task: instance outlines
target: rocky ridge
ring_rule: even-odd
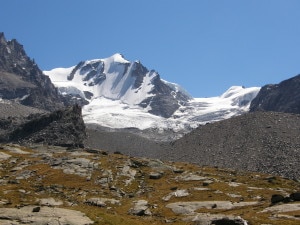
[[[291,78],[283,81],[278,84],[271,84],[263,86],[258,94],[251,103],[250,108],[250,112],[257,111],[273,111],[280,112],[293,113],[300,114],[300,75],[296,76]]]
[[[0,32],[0,98],[12,100],[16,101],[24,105],[38,108],[50,111],[57,109],[63,106],[63,101],[57,90],[48,77],[44,75],[35,62],[27,56],[25,51],[22,45],[18,43],[15,39],[8,41],[5,38],[4,33]]]
[[[34,143],[38,143],[47,145],[70,146],[68,147],[79,146],[83,147],[83,142],[85,138],[85,127],[81,113],[81,107],[76,105],[71,107],[59,110],[49,113],[41,113],[31,114],[27,116],[23,115],[13,116],[5,116],[5,114],[0,117],[0,142],[6,142],[21,143],[25,144]],[[4,110],[12,110],[10,108]],[[28,112],[27,107],[25,112]]]
[[[300,187],[299,182],[268,175],[255,173],[246,173],[234,170],[228,170],[216,168],[202,167],[186,163],[164,162],[152,159],[128,157],[120,154],[110,154],[104,151],[95,149],[68,149],[61,147],[34,145],[25,147],[17,145],[8,144],[0,146],[0,224],[56,224],[60,225],[115,224],[175,224],[222,225],[231,224],[235,225],[266,224],[278,225],[283,224],[295,225],[299,223],[300,204],[298,200]]]

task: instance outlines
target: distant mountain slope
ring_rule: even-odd
[[[41,109],[54,110],[62,106],[63,106],[62,99],[56,89],[47,76],[45,76],[32,59],[27,56],[22,45],[18,43],[15,39],[8,41],[5,39],[4,34],[0,32],[0,98],[18,101],[19,102],[24,105],[36,107]]]
[[[256,112],[246,114],[214,123],[201,126],[173,143],[161,158],[176,161],[186,161],[204,165],[216,166],[261,172],[280,175],[292,178],[300,178],[300,115],[270,112]]]
[[[164,160],[189,162],[201,165],[217,166],[223,168],[228,168],[246,171],[254,171],[272,174],[292,178],[300,179],[300,115],[284,113],[270,112],[253,112],[201,126],[177,140],[170,143],[156,142],[152,140],[146,140],[136,135],[124,132],[106,132],[100,129],[87,130],[88,136],[86,146],[94,148],[103,148],[111,152],[119,151],[124,154],[133,156],[157,158]]]
[[[254,100],[251,102],[250,111],[274,111],[281,112],[296,113],[300,114],[300,75],[291,78],[283,81],[278,84],[272,85],[266,85],[262,87],[262,88]]]
[[[221,96],[209,98],[192,98],[183,88],[178,85],[161,79],[158,73],[153,70],[149,70],[138,61],[132,62],[127,60],[120,54],[116,54],[108,58],[92,60],[81,62],[77,65],[69,68],[58,68],[44,72],[59,89],[61,93],[66,96],[70,94],[77,98],[83,99],[87,102],[83,109],[83,115],[86,124],[97,124],[101,126],[118,129],[123,128],[154,129],[180,131],[186,132],[199,125],[224,119],[244,113],[248,111],[251,100],[256,96],[260,88],[245,88],[238,86],[232,87]]]

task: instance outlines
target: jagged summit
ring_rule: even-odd
[[[56,89],[47,76],[46,77],[33,60],[28,57],[22,45],[15,39],[8,41],[5,38],[4,33],[0,33],[0,97],[4,99],[14,100],[28,106],[32,106],[43,109],[49,110],[51,111],[60,107],[63,105],[60,97]]]
[[[44,72],[49,76],[53,83],[57,85],[63,94],[69,94],[78,95],[85,99],[91,103],[96,99],[103,98],[114,100],[119,100],[123,103],[128,105],[142,108],[155,115],[166,117],[170,117],[181,105],[190,100],[190,96],[183,92],[178,88],[167,84],[161,80],[159,74],[153,70],[149,70],[139,62],[130,62],[124,58],[121,54],[117,53],[110,57],[103,59],[97,59],[81,62],[75,66],[68,68],[60,68]]]

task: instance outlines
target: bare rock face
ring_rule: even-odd
[[[250,107],[250,111],[273,111],[280,112],[295,113],[300,114],[300,75],[298,75],[282,82],[274,85],[266,85],[262,87],[260,91],[256,97],[251,103]]]
[[[18,43],[15,39],[8,41],[4,38],[4,33],[0,33],[0,97],[4,99],[15,100],[25,105],[47,110],[52,111],[63,106],[62,97],[59,95],[57,90],[46,75],[44,75],[35,62],[27,56],[25,51],[22,45]]]
[[[58,110],[51,113],[43,114],[34,114],[24,118],[20,117],[12,118],[1,119],[0,122],[6,126],[1,126],[0,131],[0,141],[7,142],[24,143],[22,144],[33,143],[39,143],[44,144],[71,147],[83,147],[83,141],[85,137],[85,126],[82,118],[81,111],[81,107],[77,105],[64,109]]]

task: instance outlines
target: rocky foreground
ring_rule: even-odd
[[[9,144],[1,144],[0,152],[0,224],[9,225],[29,224],[74,225],[101,224],[178,224],[219,225],[226,224],[233,225],[268,224],[277,225],[282,224],[295,225],[300,223],[300,183],[296,181],[257,173],[248,173],[217,168],[201,167],[186,163],[165,162],[150,159],[129,157],[119,154],[109,154],[104,151],[93,149],[76,149],[39,145],[25,147]]]

